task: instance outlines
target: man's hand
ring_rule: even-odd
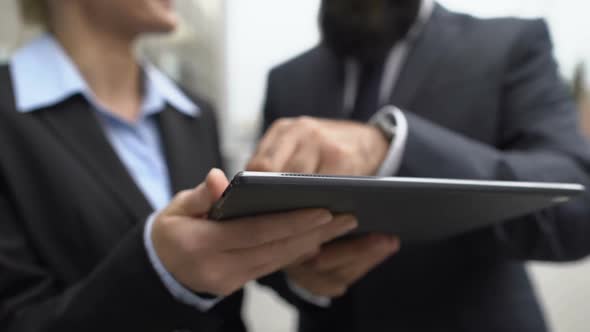
[[[302,263],[297,263],[286,269],[287,274],[292,282],[317,296],[333,298],[344,295],[353,284],[386,259],[398,251],[400,246],[398,239],[390,236],[380,235],[370,235],[364,237],[332,243],[325,246],[318,255]]]
[[[376,174],[386,155],[389,148],[389,143],[378,128],[368,125],[351,121],[318,119],[307,117],[303,117],[295,119],[282,119],[275,122],[262,139],[254,156],[246,169],[254,171],[306,173],[367,176]]]
[[[221,196],[229,181],[221,171],[213,169],[204,183],[194,189],[179,193],[165,210],[158,215],[154,224],[151,236],[158,256],[168,271],[182,284],[194,291],[221,296],[226,296],[240,289],[245,283],[284,268],[304,256],[317,252],[322,244],[355,229],[357,222],[355,218],[347,215],[335,217],[325,210],[318,209],[306,210],[247,218],[232,221],[218,222],[207,220],[206,215],[212,206]]]

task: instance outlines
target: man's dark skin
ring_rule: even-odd
[[[322,41],[335,53],[342,59],[350,57],[362,62],[370,64],[376,62],[383,61],[393,45],[405,37],[415,20],[420,6],[420,1],[408,0],[323,0],[320,14],[320,20],[322,35]]]

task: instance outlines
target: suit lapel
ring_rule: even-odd
[[[213,161],[214,157],[210,151],[216,143],[207,141],[208,136],[203,134],[212,128],[206,128],[204,114],[199,115],[197,119],[187,116],[168,107],[167,109],[158,115],[158,121],[160,126],[163,144],[171,180],[172,191],[175,193],[183,190],[192,188],[203,180],[209,170],[215,163]]]
[[[115,199],[130,215],[135,220],[144,220],[153,209],[113,149],[90,105],[80,96],[76,96],[61,104],[58,109],[53,108],[36,112],[40,119],[72,154]],[[158,117],[163,146],[171,180],[172,193],[193,187],[202,181],[212,166],[220,167],[217,160],[215,141],[209,140],[205,132],[212,129],[207,127],[204,114],[195,120],[167,107]],[[0,66],[0,82],[4,83],[0,89],[0,106],[5,111],[15,111],[14,98],[9,70],[9,66]]]
[[[52,131],[81,163],[115,198],[130,214],[136,222],[145,219],[153,209],[128,172],[108,141],[90,105],[80,96],[75,96],[62,104],[59,109],[40,110],[38,115],[45,121]]]
[[[412,45],[405,64],[401,72],[390,101],[392,104],[404,109],[411,109],[413,103],[419,95],[421,87],[429,85],[423,82],[434,76],[434,66],[449,52],[449,48],[453,45],[453,28],[445,20],[449,13],[441,6],[437,4],[430,20],[426,25],[420,36]]]

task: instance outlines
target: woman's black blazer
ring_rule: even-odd
[[[229,298],[210,313],[205,314],[175,301],[164,287],[147,258],[142,239],[143,226],[152,209],[108,142],[93,111],[82,96],[74,96],[51,108],[29,113],[16,112],[9,68],[3,65],[0,69],[0,331],[8,332],[41,331],[169,331],[179,330],[200,331],[242,331],[243,326],[239,318],[241,293]],[[168,106],[157,118],[160,129],[174,192],[193,187],[201,182],[211,168],[222,166],[214,114],[204,102],[196,100],[202,112],[195,118],[186,116]]]

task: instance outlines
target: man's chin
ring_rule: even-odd
[[[334,53],[338,58],[343,59],[353,59],[362,63],[368,64],[379,63],[384,61],[388,54],[392,46],[386,45],[375,46],[365,45],[357,45],[359,46],[351,45],[335,45],[331,43],[324,41],[324,45]]]

